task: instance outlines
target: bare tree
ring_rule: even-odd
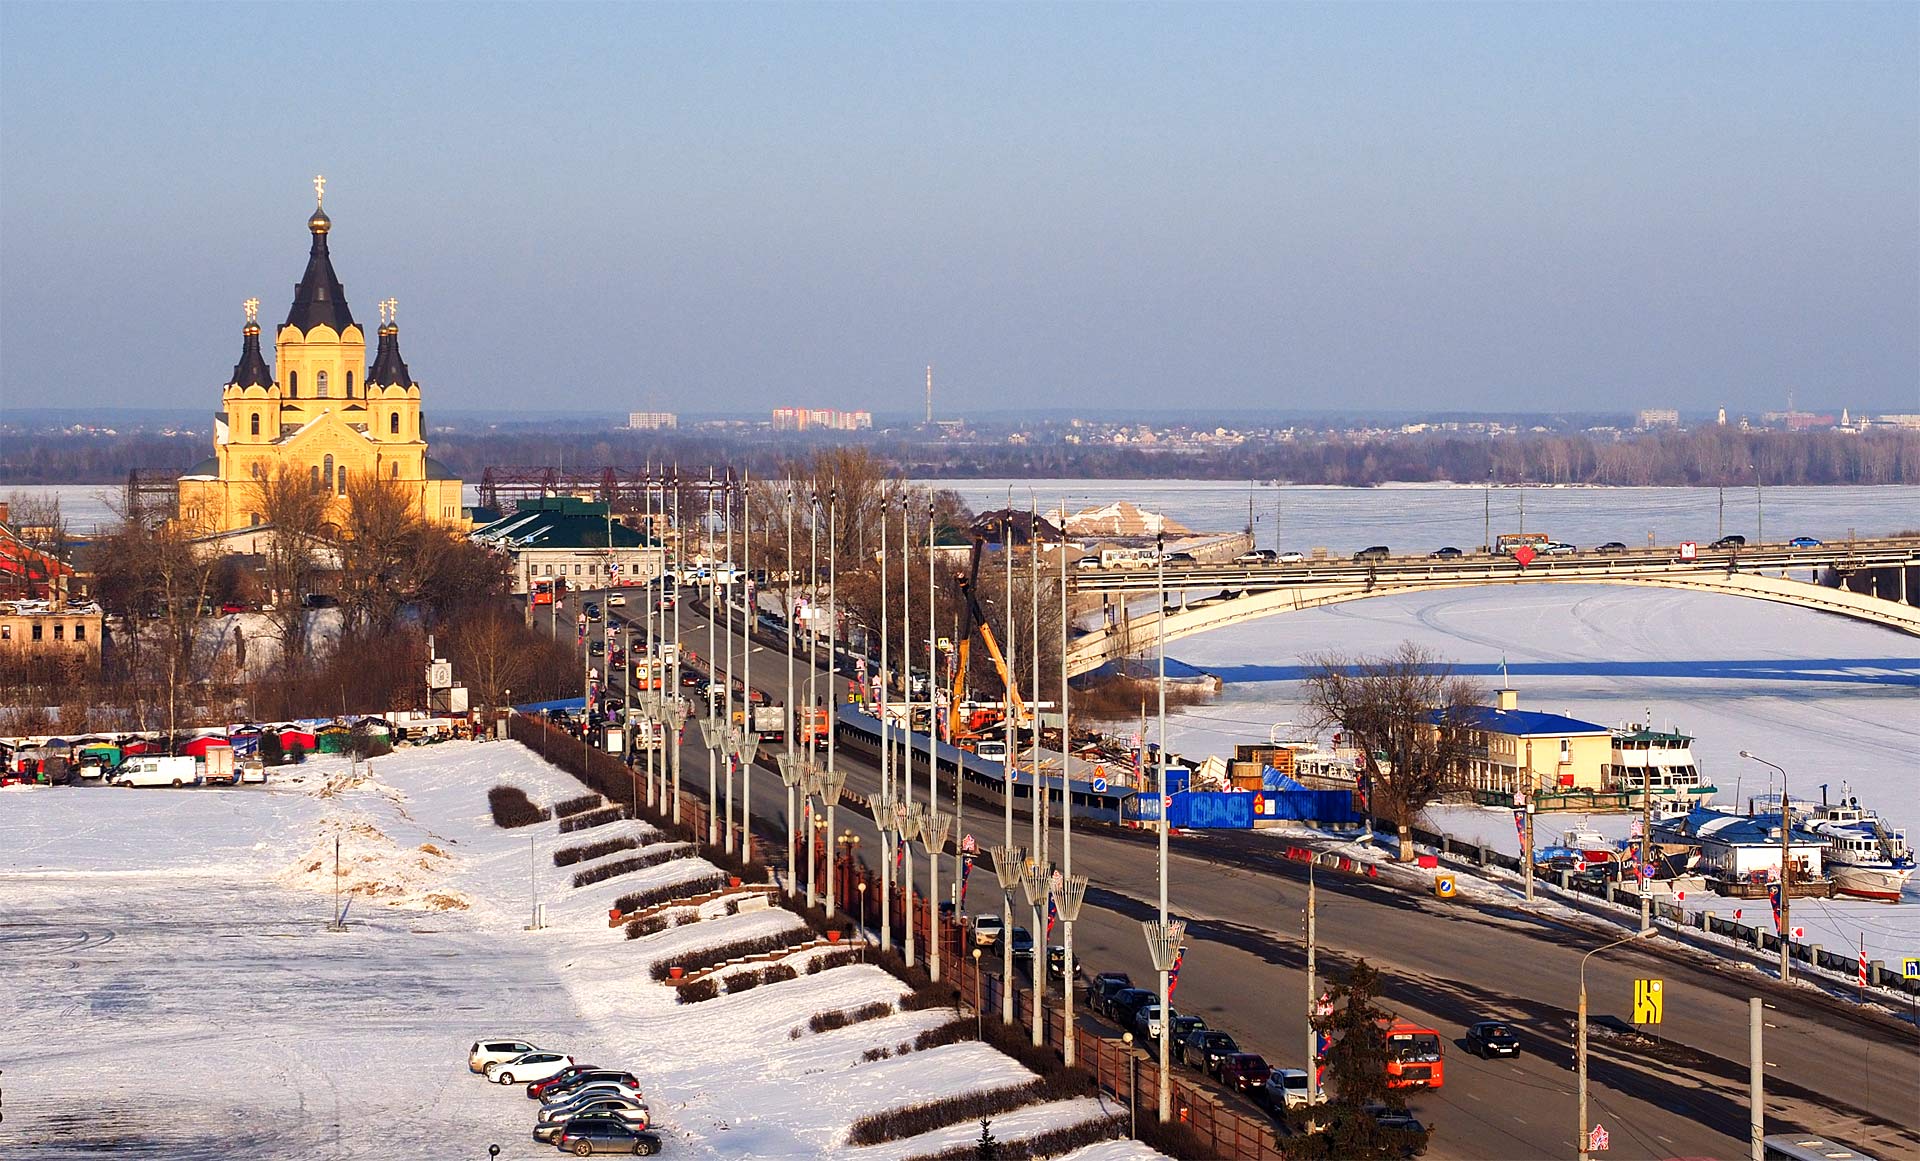
[[[282,463],[253,482],[257,509],[270,527],[266,545],[264,573],[272,604],[270,618],[281,645],[283,666],[297,665],[306,653],[306,620],[303,599],[318,569],[325,548],[321,534],[330,527],[327,519],[332,496],[316,475],[301,471],[296,465]]]
[[[527,639],[529,632],[521,618],[498,606],[472,612],[449,630],[447,654],[472,691],[478,706],[490,715],[495,708],[506,703],[507,691],[517,687],[527,694],[532,694],[528,679],[532,676],[534,661]]]
[[[423,524],[413,500],[393,481],[367,472],[355,476],[347,488],[348,508],[340,549],[342,601],[349,630],[378,632],[393,628],[403,605],[412,597],[417,577],[411,565],[418,560],[419,537]]]
[[[1337,725],[1362,753],[1371,814],[1389,819],[1398,829],[1400,862],[1414,858],[1410,830],[1414,817],[1437,793],[1459,782],[1468,762],[1482,693],[1478,686],[1423,647],[1407,641],[1385,656],[1357,658],[1328,653],[1308,656],[1307,700],[1320,728]]]

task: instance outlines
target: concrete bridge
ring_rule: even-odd
[[[1624,585],[1710,592],[1796,605],[1920,635],[1920,538],[1887,538],[1801,548],[1766,544],[1722,551],[1702,548],[1689,560],[1676,548],[1647,548],[1605,554],[1594,551],[1535,558],[1526,566],[1506,555],[1471,554],[1455,558],[1396,556],[1364,561],[1330,558],[1280,564],[1173,565],[1164,570],[1168,597],[1164,625],[1169,641],[1277,614],[1375,597],[1470,586],[1567,583]],[[1153,650],[1161,623],[1150,602],[1143,614],[1139,598],[1156,593],[1158,570],[1146,568],[1077,571],[1070,582],[1074,593],[1102,595],[1107,614],[1103,627],[1075,638],[1068,647],[1068,671],[1077,676],[1110,661]]]

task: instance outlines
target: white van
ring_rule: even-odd
[[[128,787],[180,787],[196,785],[199,781],[195,759],[188,756],[138,756],[127,761],[109,776],[108,781],[113,784]]]

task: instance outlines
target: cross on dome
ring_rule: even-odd
[[[316,193],[316,206],[323,205],[324,199],[324,188],[327,180],[321,175],[317,175],[313,178],[313,182]]]
[[[258,305],[260,301],[256,296],[243,301],[243,306],[245,313],[245,319],[248,324],[253,324],[257,322]]]

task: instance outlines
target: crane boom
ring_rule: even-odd
[[[963,600],[961,633],[956,643],[956,663],[949,705],[948,726],[949,740],[958,737],[962,729],[960,706],[964,700],[966,676],[970,659],[970,647],[973,634],[978,632],[1001,679],[1016,726],[1027,720],[1027,712],[984,611],[978,601],[975,591],[985,541],[976,536],[972,548],[969,576],[956,579],[956,585]]]

